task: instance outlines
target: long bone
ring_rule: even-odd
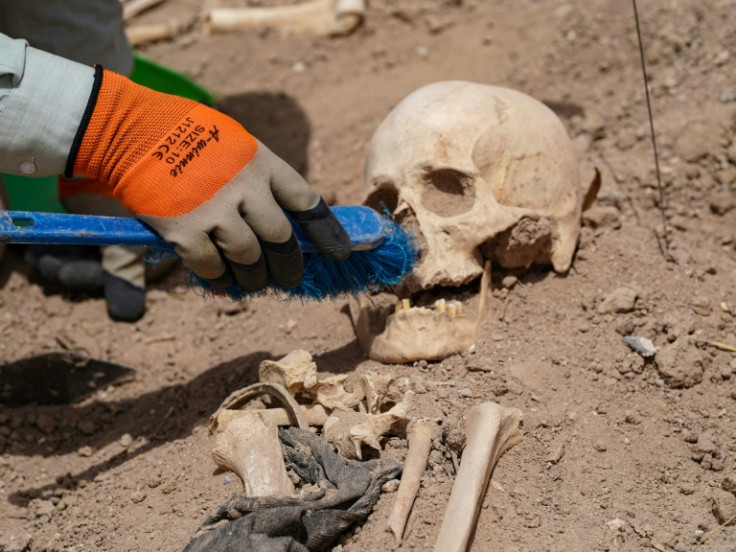
[[[401,481],[387,522],[387,526],[399,542],[402,539],[405,527],[419,488],[422,475],[426,468],[433,438],[438,431],[437,424],[428,419],[420,418],[410,422],[407,430],[409,446],[404,464]]]
[[[345,35],[353,31],[363,20],[366,9],[365,0],[309,0],[300,4],[271,7],[216,8],[209,11],[208,22],[210,31],[228,31],[240,29],[251,29],[263,27],[274,27],[322,37]]]
[[[169,22],[154,24],[144,24],[126,27],[126,35],[129,41],[132,46],[137,46],[161,40],[170,39],[182,33],[186,29],[186,25],[183,21],[173,20]]]
[[[515,408],[507,408],[492,402],[484,402],[469,409],[467,416],[466,444],[455,482],[453,486],[444,517],[434,548],[434,552],[465,552],[471,539],[483,499],[493,470],[500,457],[510,448],[521,441],[523,437],[520,428],[522,417],[521,411]]]
[[[286,471],[276,425],[264,420],[257,410],[244,411],[242,416],[230,422],[224,430],[217,435],[217,444],[212,453],[214,460],[221,468],[235,472],[242,480],[246,496],[293,496],[294,487]]]
[[[123,19],[126,21],[143,12],[164,2],[166,0],[132,0],[132,1],[125,3],[123,7]]]

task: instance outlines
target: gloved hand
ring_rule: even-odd
[[[247,132],[239,123],[219,112],[190,100],[153,91],[97,66],[92,94],[68,160],[66,175],[77,174],[108,183],[114,197],[131,212],[150,225],[166,240],[176,244],[176,251],[185,265],[214,286],[225,288],[234,282],[246,291],[257,291],[267,285],[269,275],[283,288],[297,287],[302,278],[302,258],[298,243],[283,209],[302,225],[308,237],[322,253],[333,259],[346,259],[350,253],[350,241],[348,235],[317,193],[290,167]]]

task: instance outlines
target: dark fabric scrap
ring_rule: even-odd
[[[249,497],[242,495],[233,496],[204,522],[183,552],[316,552],[325,549],[354,524],[364,522],[370,514],[380,495],[382,484],[400,476],[402,466],[390,459],[371,460],[363,462],[347,460],[334,452],[328,444],[312,432],[292,427],[279,429],[286,467],[293,470],[305,483],[319,486],[320,491],[301,497]]]

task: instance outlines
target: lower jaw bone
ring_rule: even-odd
[[[361,296],[350,304],[351,315],[359,342],[370,359],[385,363],[405,363],[420,360],[439,360],[469,350],[475,341],[478,328],[484,319],[490,280],[490,264],[487,260],[480,286],[480,301],[476,320],[470,320],[464,317],[461,303],[438,300],[434,308],[410,307],[406,298],[400,303],[396,298],[388,299],[386,295],[377,297]],[[389,309],[396,309],[392,314],[388,314]]]

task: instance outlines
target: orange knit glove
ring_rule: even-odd
[[[203,278],[221,288],[236,283],[248,292],[267,286],[269,274],[276,283],[286,288],[297,286],[302,279],[302,259],[298,244],[284,210],[300,222],[311,241],[331,259],[345,259],[350,253],[350,238],[316,192],[292,169],[230,117],[194,101],[153,91],[97,66],[92,94],[67,162],[66,177],[75,174],[108,183],[114,196],[130,211],[150,225],[167,241],[174,243],[183,263]]]

